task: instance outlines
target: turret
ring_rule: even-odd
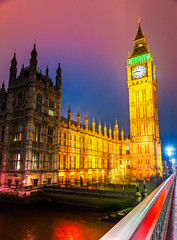
[[[56,87],[57,91],[59,89],[61,89],[62,79],[62,71],[60,66],[60,62],[59,64],[56,74],[57,72],[56,79]]]
[[[3,93],[5,93],[5,85],[3,81],[1,91]]]
[[[124,132],[122,127],[121,135],[121,139],[123,142],[124,138]]]
[[[94,134],[95,132],[95,121],[93,116],[92,126],[92,130]]]
[[[11,60],[10,75],[9,80],[12,81],[16,79],[17,69],[17,65],[16,54],[15,52],[12,60]]]
[[[111,123],[109,126],[109,138],[112,138],[112,134]]]
[[[86,113],[85,124],[85,130],[88,130],[88,118]]]
[[[68,126],[72,125],[71,124],[71,112],[70,107],[69,105],[68,114]]]
[[[98,131],[99,135],[101,135],[101,122],[99,120]]]
[[[33,49],[31,53],[30,66],[30,70],[35,70],[36,72],[37,68],[37,56],[36,45],[35,43]]]
[[[113,132],[114,138],[115,140],[119,140],[119,131],[117,122],[117,118],[116,121],[116,123],[114,129],[114,134]]]
[[[107,128],[106,123],[105,121],[104,130],[104,136],[107,137]]]
[[[77,129],[80,129],[80,114],[78,110],[77,121]]]

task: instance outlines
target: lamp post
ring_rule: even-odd
[[[169,162],[171,162],[172,166],[172,172],[174,172],[175,168],[174,166],[175,160],[173,157],[171,160],[172,154],[173,156],[174,148],[172,146],[168,146],[167,148],[166,146],[166,152],[169,158]]]
[[[169,158],[169,162],[170,160],[171,155],[172,156],[173,147],[169,146],[167,148],[166,146],[166,151]]]

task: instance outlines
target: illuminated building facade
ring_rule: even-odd
[[[161,142],[160,144],[159,133],[158,111],[157,104],[157,86],[156,67],[147,45],[146,40],[142,32],[139,18],[139,25],[137,34],[134,40],[134,46],[132,54],[129,57],[127,63],[127,73],[129,93],[129,102],[130,124],[130,137],[133,145],[132,158],[132,164],[139,177],[144,176],[150,176],[158,174],[162,174]]]
[[[71,120],[71,111],[69,107],[67,118],[60,116],[61,102],[61,95],[62,73],[60,63],[57,70],[55,86],[49,77],[49,71],[47,66],[45,75],[37,70],[37,53],[35,45],[31,53],[30,65],[26,69],[23,65],[19,76],[17,78],[17,63],[15,53],[11,63],[8,91],[5,90],[4,83],[0,91],[0,144],[1,186],[17,187],[34,186],[40,186],[44,184],[56,184],[72,186],[85,186],[103,182],[107,183],[109,174],[112,170],[116,170],[120,176],[129,177],[132,179],[143,179],[162,174],[161,147],[159,137],[159,132],[156,89],[157,84],[156,75],[156,69],[153,60],[149,51],[139,23],[138,33],[134,41],[134,46],[133,53],[129,56],[127,65],[130,112],[130,137],[125,137],[122,129],[119,137],[119,128],[116,120],[113,132],[110,125],[108,130],[105,123],[103,127],[99,121],[98,130],[96,130],[94,118],[92,122],[92,127],[89,126],[87,115],[85,119],[85,124],[80,123],[80,115],[78,112],[77,121]]]

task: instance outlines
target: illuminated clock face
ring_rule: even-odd
[[[135,78],[139,78],[143,76],[146,72],[146,68],[144,66],[140,65],[141,66],[138,66],[134,68],[132,73]]]

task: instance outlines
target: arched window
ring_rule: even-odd
[[[42,111],[42,95],[41,94],[37,94],[36,103],[36,110],[40,112]]]

